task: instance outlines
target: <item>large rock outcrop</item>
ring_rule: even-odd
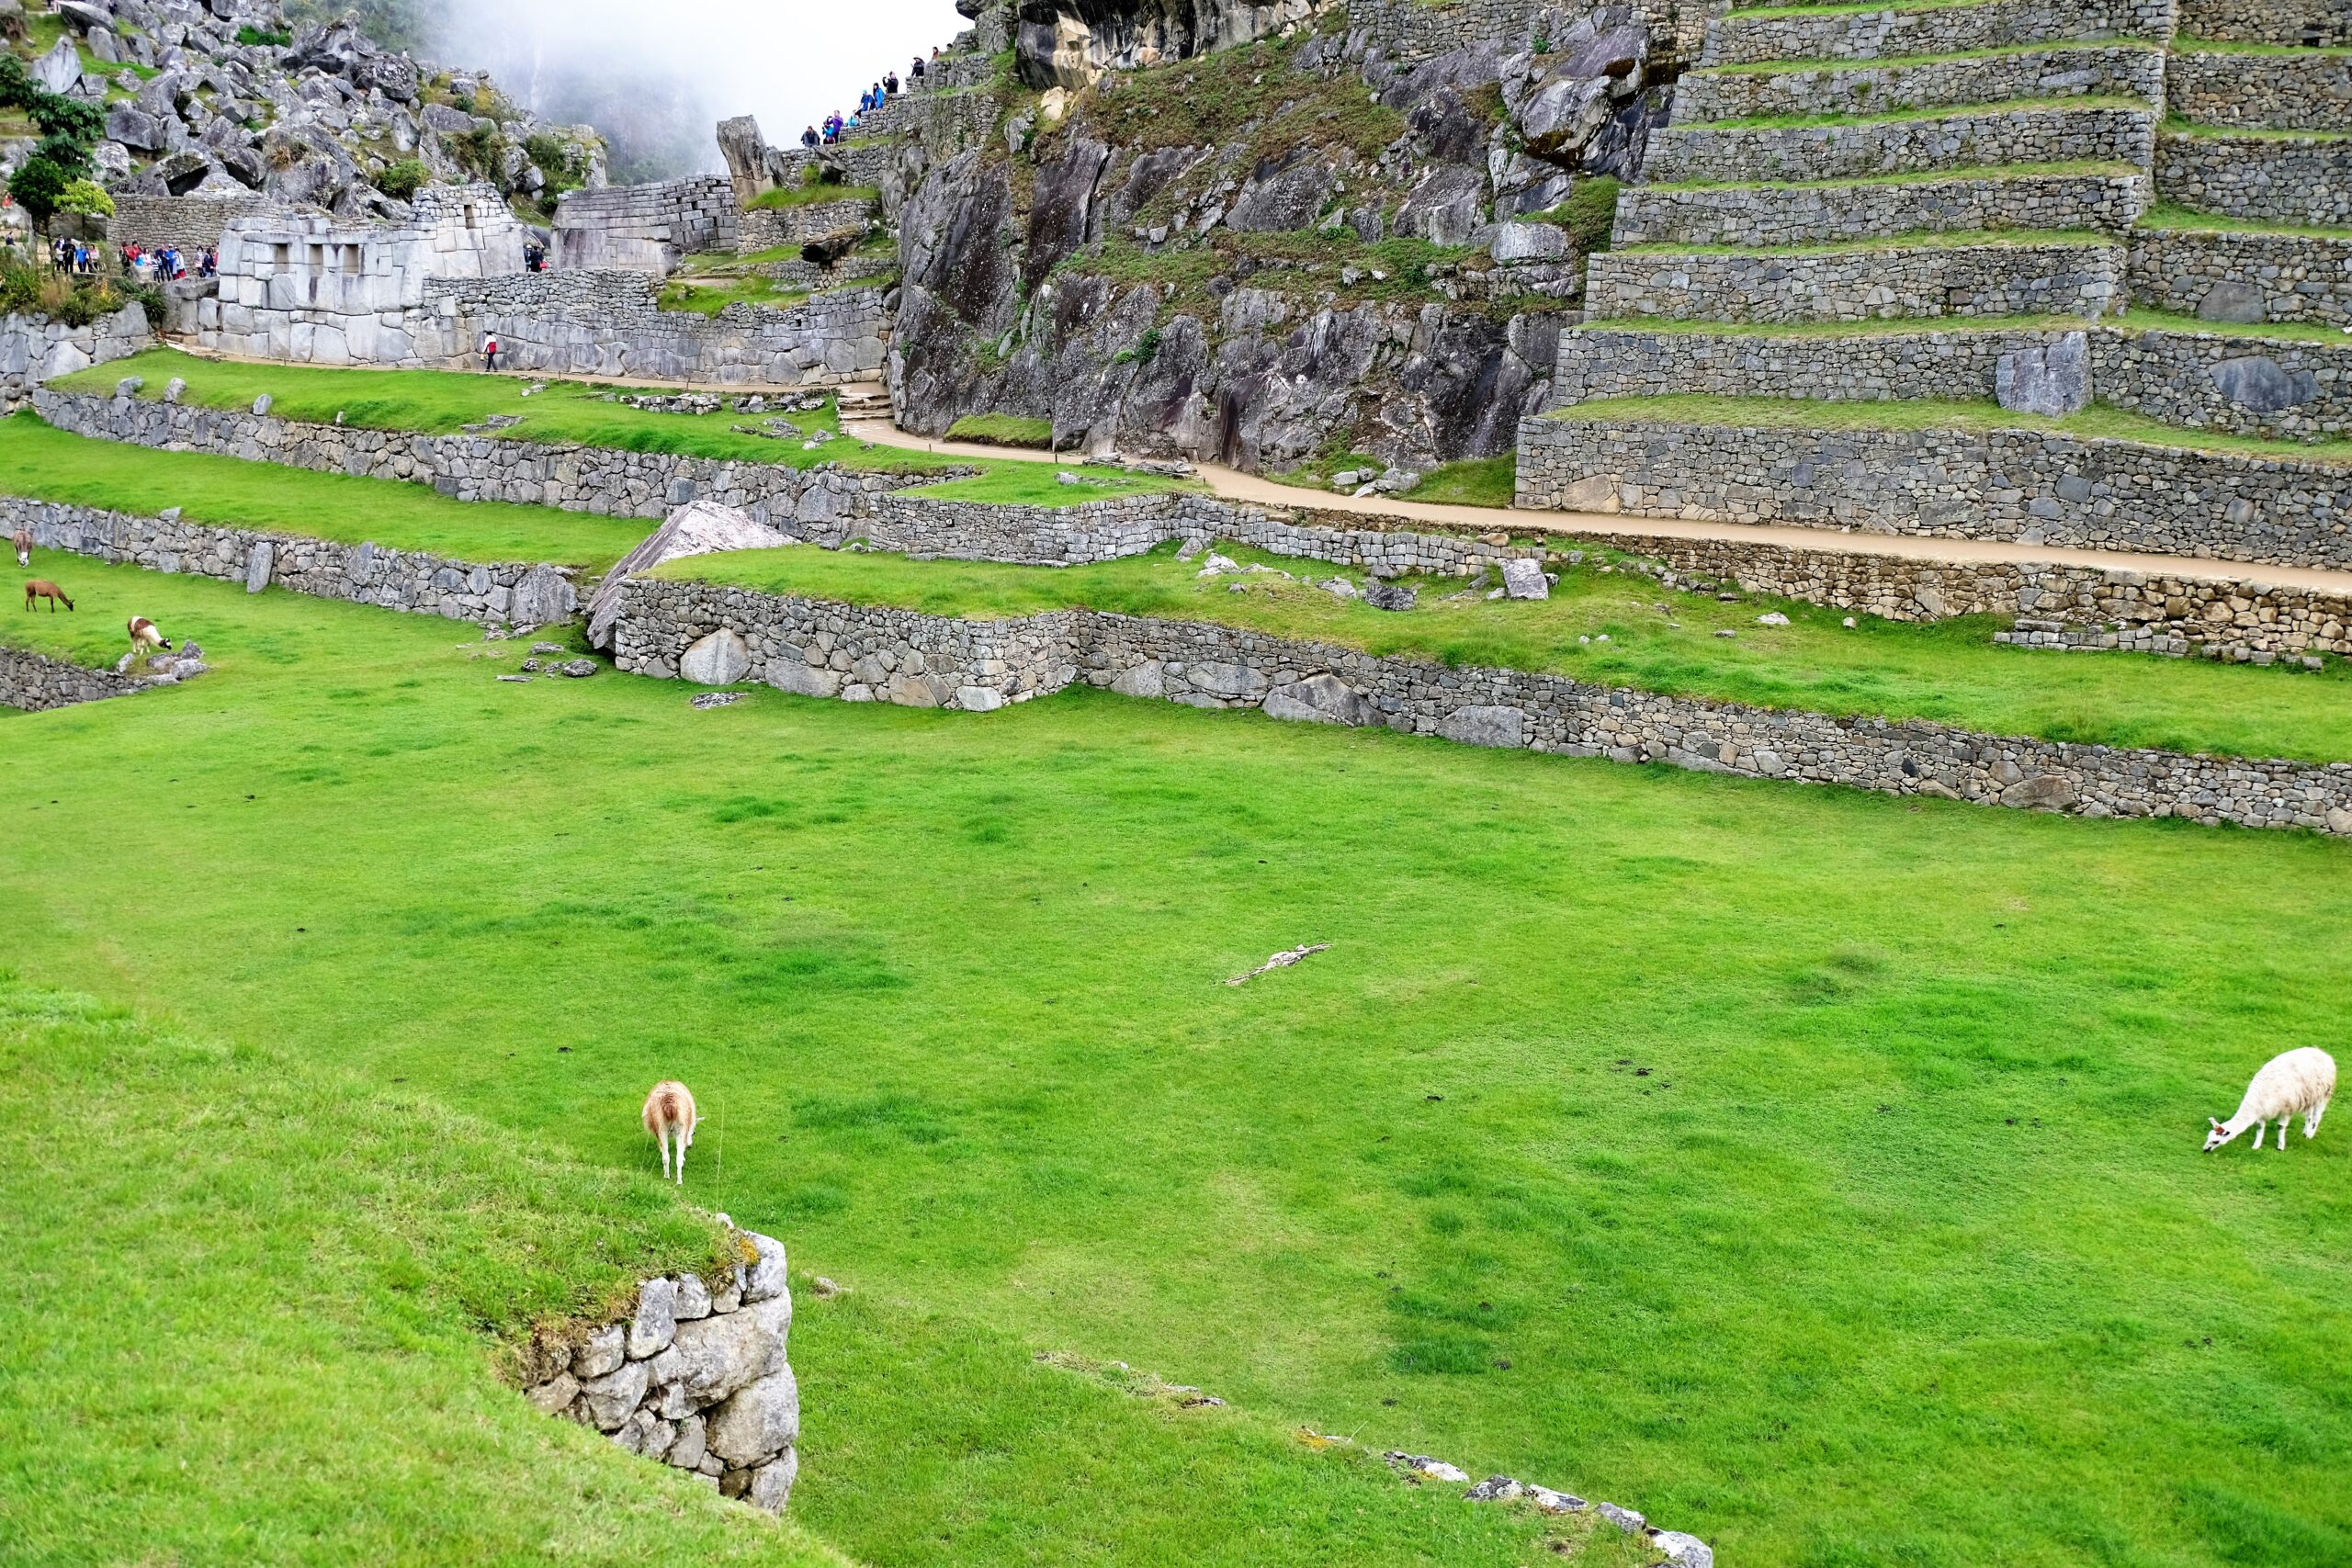
[[[1317,17],[1333,0],[1021,0],[1014,39],[1016,65],[1022,81],[1039,90],[1057,86],[1075,91],[1092,85],[1106,69],[1134,69],[1272,36]]]

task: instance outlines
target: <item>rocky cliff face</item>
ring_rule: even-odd
[[[1047,91],[1007,100],[1002,139],[931,167],[913,181],[899,220],[904,283],[890,380],[902,423],[937,434],[968,412],[1001,412],[1051,419],[1062,444],[1140,456],[1191,456],[1278,470],[1332,451],[1360,450],[1413,468],[1509,450],[1517,418],[1546,396],[1559,326],[1573,320],[1582,265],[1571,223],[1589,206],[1605,221],[1609,176],[1628,175],[1668,96],[1657,76],[1663,47],[1631,6],[1534,13],[1521,36],[1403,62],[1308,2],[1262,7],[1209,0],[1023,0],[1015,46],[1023,79]],[[1170,50],[1192,58],[1150,65]]]
[[[510,106],[479,73],[428,72],[409,56],[378,49],[348,20],[294,34],[275,0],[69,0],[56,8],[69,30],[29,68],[49,89],[107,106],[106,136],[93,154],[100,182],[118,194],[227,196],[251,193],[325,207],[346,218],[404,216],[411,163],[433,181],[488,180],[508,196],[551,202],[555,189],[604,184],[604,145],[591,128],[550,126]],[[0,145],[0,164],[20,163],[30,143]]]

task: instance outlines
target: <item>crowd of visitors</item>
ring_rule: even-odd
[[[906,91],[922,87],[929,67],[923,56],[913,57],[905,84],[895,71],[888,73],[861,95],[855,113],[845,116],[837,110],[804,130],[800,142],[807,149],[836,145],[860,128],[865,118],[884,108],[889,100]],[[934,47],[930,59],[936,61],[941,51]]]
[[[195,252],[192,274],[190,258],[176,246],[147,247],[132,242],[117,246],[117,259],[123,274],[138,283],[149,284],[217,276],[218,249],[208,247]],[[93,276],[106,270],[103,249],[90,242],[58,236],[50,241],[49,256],[53,268],[72,276]]]

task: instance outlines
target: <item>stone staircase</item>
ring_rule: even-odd
[[[1520,504],[2131,548],[2310,564],[2352,561],[2352,462],[2323,452],[2287,487],[2257,481],[2199,443],[2214,434],[2310,444],[2352,435],[2352,349],[2308,328],[2352,324],[2352,48],[2257,51],[2278,22],[2245,0],[1947,0],[1939,4],[1784,5],[1731,0],[1677,85],[1671,123],[1651,133],[1641,183],[1622,192],[1611,250],[1589,258],[1585,324],[1562,334],[1554,415],[1523,425]],[[2093,400],[2149,422],[2126,439],[2052,434],[2026,473],[1999,425],[2005,418],[2082,415]],[[1939,406],[1805,419],[1751,400]],[[2319,15],[2293,30],[2332,38],[2352,0],[2287,0]],[[1676,398],[1673,407],[1621,403],[1579,419],[1577,404]]]

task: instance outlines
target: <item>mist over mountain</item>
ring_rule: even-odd
[[[721,168],[712,133],[718,119],[742,113],[755,113],[772,139],[784,142],[832,109],[854,109],[859,92],[890,69],[903,73],[911,57],[945,44],[967,25],[949,0],[865,0],[854,5],[769,0],[501,0],[492,6],[442,0],[292,0],[288,12],[311,21],[353,11],[376,40],[445,64],[488,70],[515,101],[554,121],[594,124],[610,139],[610,176],[619,184]]]

